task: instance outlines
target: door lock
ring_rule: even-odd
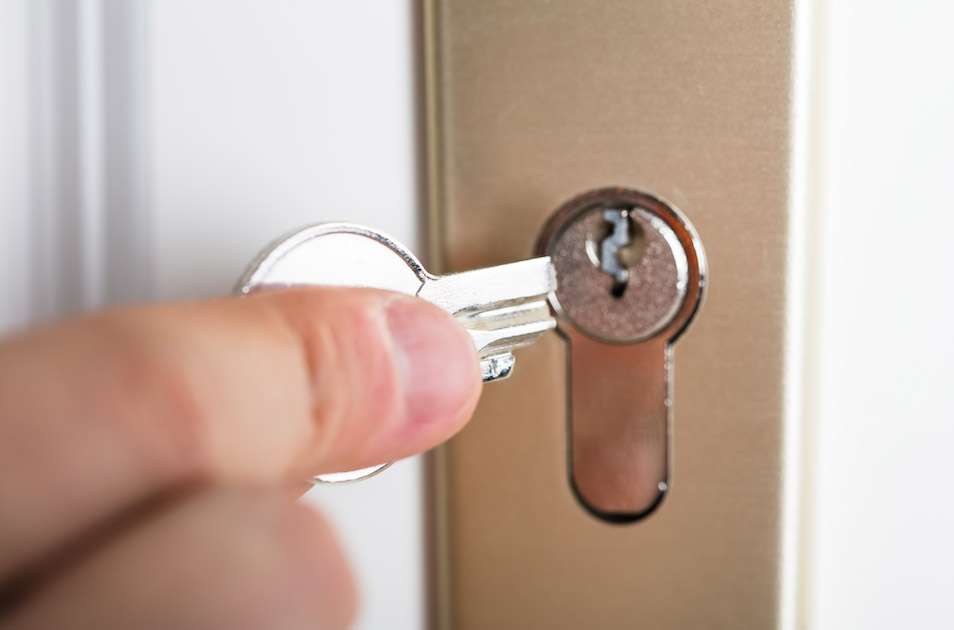
[[[609,521],[628,522],[648,514],[663,498],[670,485],[672,390],[672,344],[686,328],[699,308],[707,278],[704,250],[691,224],[672,206],[648,194],[625,188],[607,188],[588,192],[568,201],[551,216],[540,236],[537,254],[550,256],[559,283],[549,299],[558,317],[558,329],[568,345],[570,479],[577,497],[593,513]]]

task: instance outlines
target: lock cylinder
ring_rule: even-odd
[[[568,373],[569,478],[577,498],[593,514],[610,522],[631,522],[650,514],[670,489],[671,453],[673,342],[683,333],[700,307],[706,282],[706,259],[699,237],[687,219],[673,206],[649,194],[630,188],[605,188],[584,193],[561,206],[546,223],[538,244],[538,254],[550,256],[559,281],[549,299],[558,319],[558,330],[567,343]]]

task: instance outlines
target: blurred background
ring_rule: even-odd
[[[413,0],[0,0],[0,262],[6,270],[0,301],[0,332],[119,302],[218,295],[228,291],[249,260],[273,237],[302,224],[341,219],[374,225],[417,249],[422,213],[419,8]],[[809,367],[804,400],[815,420],[805,428],[805,570],[808,628],[954,628],[954,463],[954,333],[951,329],[954,215],[954,3],[928,0],[832,0],[815,4],[821,18],[815,50],[813,173],[820,192],[810,235],[804,359]],[[313,490],[306,499],[330,512],[351,554],[364,590],[361,628],[422,628],[425,619],[421,464],[412,459],[363,484]]]

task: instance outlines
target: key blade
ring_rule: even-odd
[[[449,274],[426,281],[417,295],[456,315],[462,311],[475,311],[510,303],[519,303],[546,295],[555,288],[555,278],[550,258],[545,256],[496,266]]]
[[[512,353],[516,349],[532,344],[545,332],[555,327],[555,322],[549,315],[549,307],[546,301],[539,301],[519,307],[509,307],[510,309],[519,308],[521,312],[512,314],[503,318],[495,318],[494,328],[470,327],[475,321],[469,318],[458,318],[468,331],[477,347],[481,360],[482,375],[485,382],[506,378],[511,374],[515,360]]]
[[[507,352],[530,344],[543,333],[555,327],[555,320],[551,317],[548,303],[544,300],[537,299],[523,304],[505,306],[495,309],[480,311],[457,318],[470,334],[482,357]]]
[[[554,328],[556,324],[547,301],[547,295],[555,289],[556,279],[548,256],[523,261],[442,276],[425,283],[417,295],[440,306],[455,316],[471,335],[480,356],[482,375],[485,382],[507,378],[512,371],[515,360],[512,351],[531,344],[543,333]]]

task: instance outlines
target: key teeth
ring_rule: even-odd
[[[488,382],[505,379],[511,375],[515,362],[515,358],[512,353],[506,353],[487,357],[481,360],[481,369],[484,382]]]

